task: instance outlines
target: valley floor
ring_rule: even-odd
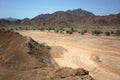
[[[65,34],[61,34],[46,32],[42,32],[35,30],[37,31],[16,31],[25,36],[27,36],[32,37],[34,40],[40,43],[44,42],[45,43],[53,47],[51,49],[51,54],[54,59],[57,63],[59,65],[65,67],[79,68],[83,68],[91,72],[89,73],[97,80],[120,80],[120,37],[116,37],[96,36],[89,35],[71,34],[73,35]]]

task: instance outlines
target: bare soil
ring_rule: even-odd
[[[33,37],[32,38],[39,43],[43,42],[48,45],[53,46],[53,47],[51,50],[51,54],[54,59],[57,63],[59,65],[63,67],[70,67],[75,69],[78,68],[83,68],[89,71],[92,76],[97,80],[120,80],[120,37],[116,37],[110,36],[111,37],[101,36],[83,35],[77,34],[67,35],[69,34],[64,34],[52,33],[36,31],[16,31],[25,36]]]

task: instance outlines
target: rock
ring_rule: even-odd
[[[51,80],[94,80],[89,74],[89,72],[83,69],[79,68],[79,69],[65,68],[63,68],[56,70],[52,75]]]

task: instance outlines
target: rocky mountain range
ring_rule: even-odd
[[[26,18],[26,19],[21,20],[17,20],[13,22],[13,21],[2,19],[0,19],[0,26],[5,27],[3,26],[16,25],[30,25],[36,27],[74,27],[89,26],[113,26],[117,27],[120,26],[120,13],[116,14],[112,14],[104,16],[98,16],[94,14],[91,12],[86,11],[81,9],[77,9],[73,10],[63,11],[58,11],[51,14],[41,14],[31,19]]]
[[[7,18],[2,18],[9,21],[13,21],[13,22],[17,20],[16,18],[9,17]]]

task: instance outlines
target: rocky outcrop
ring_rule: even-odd
[[[89,72],[83,69],[76,69],[66,68],[62,68],[57,70],[52,74],[51,80],[94,80],[89,74]]]

